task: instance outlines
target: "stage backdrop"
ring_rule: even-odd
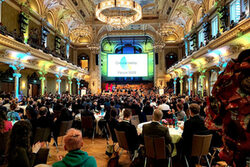
[[[99,56],[101,59],[101,68],[102,82],[126,81],[130,81],[134,82],[139,81],[144,81],[149,82],[154,80],[154,60],[153,41],[150,37],[146,36],[141,36],[137,37],[108,37],[103,40],[101,46],[101,55]]]

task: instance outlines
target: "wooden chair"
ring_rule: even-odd
[[[114,129],[117,139],[120,149],[121,148],[125,150],[129,151],[129,148],[127,140],[125,131],[119,131],[115,129]]]
[[[122,150],[120,154],[121,155],[124,149],[125,150],[129,152],[127,153],[130,153],[127,140],[125,131],[119,131],[115,129],[114,129],[117,139],[119,146],[118,150],[120,148],[122,148]],[[133,157],[132,158],[131,153],[130,156],[130,157],[132,161],[133,161],[136,155],[135,153]]]
[[[62,121],[60,127],[60,129],[58,137],[66,135],[66,132],[72,127],[73,121],[74,120],[69,120],[71,121]]]
[[[46,142],[46,145],[49,140],[51,133],[51,132],[50,128],[43,128],[37,127],[35,133],[34,139],[34,143],[37,143],[38,141],[42,142]]]
[[[133,124],[136,128],[139,123],[140,125],[140,123],[138,115],[133,115],[131,119],[131,124]]]
[[[49,148],[41,148],[38,152],[36,156],[35,163],[34,161],[34,166],[38,164],[47,164],[47,161],[49,152]]]
[[[208,160],[207,156],[209,152],[210,144],[211,144],[212,134],[208,135],[193,135],[192,143],[192,147],[191,156],[195,156],[199,157],[198,165],[200,165],[200,161],[202,156],[205,156],[208,166],[209,167],[210,167],[210,164]],[[189,166],[186,156],[184,156],[186,163],[187,167],[189,167]]]
[[[86,131],[87,130],[93,130],[92,139],[93,142],[95,135],[95,128],[94,119],[93,121],[92,116],[83,116],[81,117],[82,125],[82,129]]]
[[[163,137],[145,136],[144,137],[144,141],[145,145],[146,155],[144,166],[145,167],[146,167],[147,161],[148,158],[154,160],[165,160],[167,159],[167,155],[165,142],[165,138]],[[171,156],[169,156],[168,159],[169,159],[168,163],[168,167],[172,166]]]
[[[0,142],[1,140],[0,145],[0,165],[4,165],[6,162],[7,145],[7,144],[9,140],[11,131],[7,131],[9,132],[1,133],[0,134]]]
[[[69,120],[71,121],[62,121],[60,127],[59,133],[58,137],[61,137],[62,135],[62,137],[67,134],[65,133],[72,127],[73,121],[74,120]],[[62,139],[63,141],[63,138]]]
[[[147,121],[152,121],[152,115],[146,115],[146,117]]]
[[[106,125],[109,135],[113,142],[113,143],[117,143],[117,139],[115,135],[114,137],[112,134],[112,130],[114,133],[114,129],[110,129],[109,123],[106,123]]]

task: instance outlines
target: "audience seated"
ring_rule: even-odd
[[[45,128],[49,128],[53,126],[52,123],[53,125],[53,120],[51,120],[48,116],[47,118],[48,109],[44,106],[42,106],[39,110],[39,114],[35,124],[35,127]]]
[[[7,113],[7,109],[4,105],[3,107],[3,101],[1,97],[0,99],[0,110],[2,110],[6,113]]]
[[[103,137],[106,132],[104,127],[108,124],[113,142],[118,142],[114,130],[125,131],[130,153],[132,154],[139,148],[139,144],[144,142],[139,140],[136,128],[130,121],[132,117],[132,109],[135,115],[140,115],[142,110],[143,116],[149,115],[153,115],[153,122],[146,124],[142,127],[142,135],[139,137],[149,136],[164,137],[166,144],[168,157],[171,150],[169,147],[173,141],[177,148],[175,153],[179,154],[179,145],[183,146],[183,152],[190,161],[191,156],[192,140],[194,134],[207,134],[212,130],[214,130],[213,134],[217,134],[220,139],[221,135],[216,128],[210,129],[208,131],[200,114],[204,110],[200,107],[207,104],[201,99],[197,97],[191,98],[179,96],[180,97],[168,95],[158,96],[158,94],[147,91],[151,94],[142,95],[142,92],[130,90],[131,95],[127,93],[119,95],[86,95],[81,97],[76,95],[63,94],[59,95],[55,95],[49,94],[42,97],[30,98],[24,98],[19,102],[12,97],[10,93],[6,93],[0,94],[0,134],[12,130],[10,139],[8,159],[10,167],[15,166],[28,167],[33,166],[35,154],[40,148],[40,142],[32,147],[31,128],[34,136],[36,127],[47,128],[51,128],[56,141],[60,130],[61,122],[72,120],[80,122],[82,117],[90,115],[93,120],[93,127],[97,125],[99,130],[102,129]],[[82,133],[74,129],[70,129],[64,138],[65,144],[65,149],[69,153],[63,158],[52,166],[96,166],[96,162],[94,158],[87,155],[87,153],[80,150],[82,143]],[[163,121],[163,125],[159,122],[164,118],[173,118],[174,114],[181,121],[188,119],[184,124],[180,124],[184,129],[182,136],[183,145],[176,143],[171,139],[170,132],[182,130],[167,127],[174,126],[175,122],[171,119]],[[27,105],[25,115],[22,117],[27,121],[20,121],[20,116],[17,111],[18,104],[25,105],[20,108],[23,108]],[[247,139],[243,146],[238,146],[247,150],[248,143]],[[80,129],[83,125],[76,127],[73,122],[73,126]],[[227,126],[227,132],[229,133],[231,128]],[[182,135],[179,134],[178,142]],[[99,115],[102,119],[96,119]],[[209,115],[205,112],[204,117]],[[104,108],[105,116],[102,113]],[[190,119],[186,116],[190,114]],[[15,123],[13,128],[11,123]],[[5,114],[8,113],[8,119]],[[217,139],[212,141],[218,142]],[[145,117],[142,121],[146,121]],[[101,131],[97,132],[101,135]],[[189,103],[192,99],[192,104]],[[151,106],[150,101],[153,101]],[[247,138],[250,135],[246,134]],[[13,122],[7,120],[14,120]]]
[[[91,116],[93,120],[95,120],[94,113],[90,110],[90,106],[88,104],[85,109],[84,111],[83,109],[83,113],[82,111],[81,116]]]
[[[14,102],[13,101],[11,105],[10,103],[10,110],[7,114],[8,121],[9,120],[13,121],[20,120],[21,119],[18,113],[15,111],[17,107],[17,104]]]
[[[168,152],[168,156],[169,156],[171,151],[169,146],[172,142],[171,136],[170,136],[168,128],[160,124],[161,119],[162,121],[163,114],[161,110],[157,109],[153,112],[153,121],[151,123],[143,125],[142,136],[144,140],[144,136],[148,136],[163,137],[165,138],[165,141]]]
[[[2,109],[0,109],[0,133],[4,133],[7,132],[12,129],[12,123],[9,121],[7,121],[7,117],[5,111]]]
[[[57,138],[59,134],[60,130],[61,122],[64,121],[69,121],[73,119],[72,116],[72,115],[68,109],[59,104],[56,109],[58,109],[58,111],[57,115],[54,119],[55,123],[54,135],[54,138],[56,141],[57,144]]]
[[[90,156],[88,156],[87,152],[80,150],[83,145],[82,134],[80,130],[77,130],[72,128],[68,130],[66,135],[64,137],[64,144],[65,142],[64,149],[68,152],[64,158],[60,161],[53,164],[53,167],[97,167],[96,161],[94,157]]]
[[[117,124],[116,129],[119,131],[125,131],[125,133],[127,140],[128,144],[131,154],[133,154],[135,150],[137,150],[139,146],[138,136],[136,128],[134,125],[132,125],[130,121],[132,117],[132,113],[131,110],[127,109],[125,109],[123,113],[123,120]]]
[[[192,139],[194,134],[204,134],[208,132],[206,126],[205,128],[204,120],[200,117],[199,113],[200,111],[200,107],[198,104],[192,103],[189,107],[190,115],[190,119],[185,122],[184,124],[184,128],[182,136],[183,138],[183,150],[184,154],[189,155],[191,154],[192,143]]]
[[[183,109],[184,107],[185,106],[181,103],[177,103],[176,108],[177,106],[177,112],[176,110],[175,114],[178,120],[183,121],[186,116],[186,114]]]
[[[166,118],[173,118],[173,114],[172,113],[169,105],[165,103],[167,102],[166,101],[165,98],[159,106],[158,109],[162,111],[163,112],[163,116],[164,120]]]
[[[116,135],[114,130],[118,123],[118,120],[116,119],[117,115],[117,112],[115,108],[112,108],[111,111],[110,116],[111,114],[110,121],[109,119],[108,124],[110,129],[111,135],[111,137],[114,143],[118,141],[117,140]]]
[[[148,100],[147,100],[144,107],[143,108],[144,121],[148,120],[146,119],[146,115],[152,115],[153,113],[154,108],[150,105],[150,101]]]
[[[10,139],[8,151],[8,167],[32,167],[34,163],[35,159],[37,153],[41,147],[41,143],[39,142],[34,145],[31,148],[31,142],[30,144],[31,136],[31,130],[32,128],[30,123],[26,121],[18,121],[18,122],[14,124],[10,137]]]

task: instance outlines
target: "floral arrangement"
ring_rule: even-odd
[[[168,125],[175,125],[175,119],[171,119],[167,118],[168,119],[164,119],[161,121],[163,125],[167,126]]]

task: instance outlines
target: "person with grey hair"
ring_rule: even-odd
[[[153,113],[153,121],[151,123],[147,124],[146,123],[143,127],[142,134],[143,139],[145,135],[146,136],[149,136],[164,137],[167,149],[167,154],[170,155],[170,151],[169,146],[172,142],[172,141],[171,137],[169,133],[169,129],[161,124],[160,122],[163,116],[163,112],[161,110],[157,109],[155,109]]]

